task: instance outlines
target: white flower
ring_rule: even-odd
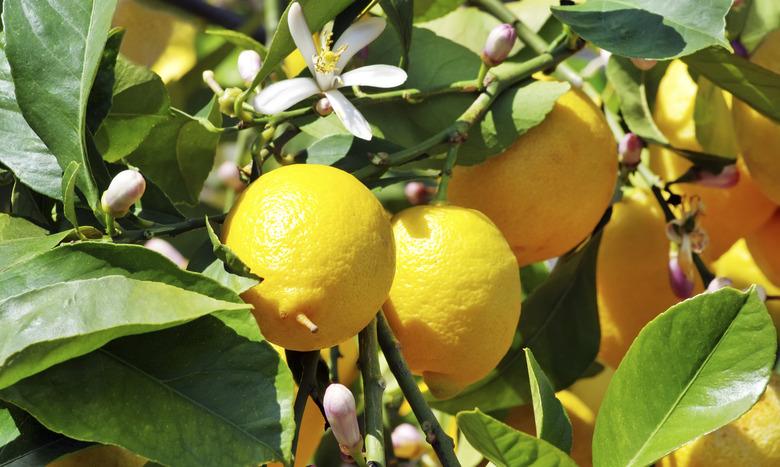
[[[348,86],[367,86],[385,88],[398,86],[406,81],[407,75],[405,71],[397,67],[388,65],[370,65],[342,73],[347,62],[358,52],[378,37],[385,27],[385,19],[372,17],[362,20],[351,25],[333,45],[331,31],[323,30],[319,47],[315,43],[302,11],[300,4],[296,2],[291,5],[288,14],[288,25],[295,43],[304,58],[313,78],[293,78],[275,83],[263,89],[254,99],[254,106],[257,111],[266,114],[275,114],[283,111],[303,100],[320,93],[325,95],[339,118],[347,130],[358,138],[370,140],[372,136],[371,129],[365,118],[337,88]]]

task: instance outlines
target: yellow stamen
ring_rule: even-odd
[[[318,54],[314,58],[315,69],[318,73],[327,74],[335,71],[340,57],[347,48],[346,44],[342,46],[337,50],[331,50],[332,44],[332,33],[327,33],[322,36],[321,47],[318,51]]]

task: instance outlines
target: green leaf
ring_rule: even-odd
[[[252,89],[260,83],[296,48],[289,30],[287,16],[289,9],[289,4],[281,16],[281,17],[260,70],[252,83]],[[328,1],[314,0],[299,0],[308,25],[312,33],[319,32],[324,25],[351,4],[353,0],[332,0]]]
[[[576,467],[576,463],[566,454],[544,440],[535,438],[522,432],[513,429],[507,425],[477,410],[471,411],[458,412],[457,419],[458,428],[462,431],[469,443],[495,465],[501,467],[549,466],[570,467]]]
[[[53,367],[0,392],[0,397],[30,412],[46,427],[74,438],[121,446],[159,463],[180,466],[215,466],[258,465],[274,460],[289,462],[294,425],[292,418],[293,380],[284,362],[269,344],[246,339],[214,317],[209,316],[185,325],[163,331],[119,339],[97,351]],[[245,320],[255,323],[250,313],[244,312]]]
[[[332,134],[316,141],[307,148],[307,163],[326,165],[334,165],[348,154],[355,138],[350,134]],[[369,161],[365,157],[364,161]]]
[[[267,54],[267,50],[265,46],[253,38],[245,34],[238,31],[228,29],[213,27],[209,27],[204,31],[208,35],[219,37],[242,49],[255,50],[261,57],[265,58]]]
[[[443,16],[456,9],[463,4],[465,0],[414,0],[413,4],[414,20],[417,22],[428,21]]]
[[[170,104],[168,94],[162,81],[158,76],[142,66],[136,65],[120,56],[116,63],[115,74],[116,78],[113,90],[113,102],[109,113],[95,135],[95,142],[105,161],[112,162],[119,161],[134,151],[147,138],[154,127],[171,119],[169,112]]]
[[[86,124],[87,130],[93,135],[108,114],[111,107],[113,94],[112,90],[115,82],[115,69],[120,46],[124,35],[124,30],[119,28],[113,28],[109,33],[105,47],[103,50],[97,72],[89,97],[87,105]]]
[[[12,405],[0,402],[0,407],[10,413],[20,433],[11,443],[0,448],[0,465],[17,466],[40,466],[45,465],[63,455],[88,446],[86,443],[69,439],[58,433],[54,433],[41,425],[29,414]]]
[[[532,399],[529,386],[528,373],[523,347],[529,347],[537,357],[540,365],[556,391],[566,388],[579,378],[590,366],[598,352],[600,336],[595,283],[596,260],[601,236],[600,232],[578,250],[559,259],[549,278],[532,293],[523,303],[517,337],[511,348],[494,371],[482,380],[472,385],[452,399],[430,402],[433,407],[451,413],[476,408],[486,411],[495,411],[529,403]]]
[[[229,273],[225,268],[225,264],[221,259],[216,259],[203,270],[202,274],[228,288],[238,294],[242,293],[260,283],[257,280]]]
[[[759,112],[776,121],[780,121],[780,75],[738,56],[718,48],[709,48],[684,58],[685,63],[696,72],[706,77],[716,85],[732,94]]]
[[[697,90],[693,117],[695,125],[696,137],[705,152],[729,158],[735,161],[739,150],[736,136],[733,126],[731,110],[724,97],[722,90],[704,77],[700,77],[697,81]]]
[[[413,0],[380,0],[380,4],[390,23],[396,31],[399,37],[403,53],[400,64],[404,68],[408,67],[409,57],[409,50],[411,46],[412,35],[413,9]]]
[[[74,227],[78,227],[78,220],[75,209],[76,195],[75,190],[76,180],[80,166],[79,162],[71,161],[66,168],[63,175],[62,184],[63,208],[65,217]]]
[[[29,125],[22,114],[16,101],[14,85],[12,81],[10,68],[5,52],[5,43],[4,36],[0,33],[0,138],[5,142],[3,149],[0,153],[0,162],[11,170],[22,183],[34,190],[51,198],[60,199],[61,193],[61,179],[62,169],[54,156]]]
[[[768,33],[780,28],[780,3],[775,0],[751,0],[749,3],[749,10],[740,38],[742,42],[749,51],[753,51]]]
[[[208,218],[206,217],[205,223],[209,238],[212,244],[213,251],[217,258],[223,262],[228,272],[243,277],[249,278],[262,283],[262,278],[251,272],[250,268],[244,264],[236,254],[228,247],[222,243],[214,231]]]
[[[160,187],[175,205],[196,205],[204,182],[213,166],[219,134],[210,131],[199,122],[180,114],[176,115],[153,127],[149,135],[127,158],[132,164],[137,166],[142,173]],[[198,118],[205,118],[215,126],[221,126],[221,113],[216,99],[215,98],[195,116]]]
[[[9,411],[5,409],[0,409],[0,449],[18,437],[20,433]]]
[[[626,123],[631,131],[646,140],[667,145],[668,141],[655,123],[648,102],[645,81],[647,73],[640,70],[627,58],[611,55],[606,70],[607,78],[615,89],[620,101],[620,109]]]
[[[22,238],[41,237],[46,235],[46,230],[45,230],[22,218],[14,217],[4,213],[0,213],[0,242]]]
[[[531,350],[524,348],[533,403],[533,408],[537,437],[546,441],[567,453],[571,452],[572,440],[572,427],[567,414],[560,401],[556,398],[554,389],[535,359]]]
[[[4,271],[16,263],[30,258],[40,253],[51,249],[58,245],[69,235],[74,231],[70,230],[42,237],[21,238],[3,242],[0,243],[0,258],[4,258],[0,266],[0,272]]]
[[[770,376],[777,348],[776,332],[765,306],[753,288],[747,294],[728,288],[712,293],[705,293],[675,305],[649,323],[640,333],[629,349],[613,377],[597,417],[593,445],[594,466],[637,466],[651,464],[668,453],[699,436],[712,431],[736,419],[753,405],[764,391]]]
[[[76,2],[69,0],[54,0],[43,2],[32,0],[5,0],[2,17],[6,36],[6,53],[10,63],[19,106],[27,122],[56,157],[61,168],[65,168],[72,160],[82,164],[77,183],[93,211],[99,211],[99,189],[90,170],[85,137],[85,124],[88,98],[96,75],[117,0],[85,0]]]
[[[731,49],[725,35],[725,17],[731,6],[733,0],[712,0],[704,3],[697,0],[681,0],[660,2],[651,0],[590,0],[584,4],[552,7],[553,14],[562,22],[569,25],[578,35],[600,47],[620,56],[648,59],[664,60],[685,56],[709,46],[719,45]]]

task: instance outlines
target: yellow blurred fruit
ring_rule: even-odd
[[[776,285],[766,277],[752,255],[748,244],[743,238],[736,243],[712,265],[712,270],[717,276],[732,279],[733,287],[743,289],[755,284],[762,286],[769,295],[780,295],[780,286]],[[767,300],[766,305],[778,331],[778,337],[780,337],[780,300]]]
[[[197,61],[197,55],[195,47],[195,43],[198,30],[193,24],[179,20],[175,20],[173,27],[173,31],[167,47],[163,53],[153,65],[152,70],[160,76],[163,82],[167,83],[179,80],[194,67]]]
[[[729,467],[744,466],[767,467],[780,465],[780,393],[780,376],[774,374],[765,392],[754,406],[737,420],[684,446],[658,462],[658,467]]]
[[[223,240],[253,272],[265,280],[241,295],[243,299],[254,306],[253,312],[265,337],[270,341],[286,348],[301,351],[317,350],[335,345],[357,334],[374,316],[388,296],[395,268],[395,256],[392,231],[381,205],[367,188],[350,174],[330,166],[301,164],[282,167],[263,175],[243,192],[229,213],[223,228]]]
[[[417,206],[402,211],[393,218],[393,232],[395,237],[397,270],[388,301],[384,307],[389,323],[401,345],[402,351],[412,372],[422,375],[432,394],[439,398],[451,397],[468,385],[487,375],[496,365],[510,347],[520,315],[520,280],[516,261],[506,241],[492,222],[480,212],[456,206]]]
[[[780,284],[780,209],[774,213],[774,214],[768,221],[752,234],[746,238],[747,246],[756,262],[761,270],[772,283],[776,284]]]
[[[296,76],[307,67],[306,63],[300,51],[296,49],[285,58],[283,62],[283,70],[288,78],[291,78]]]
[[[743,102],[736,100],[733,107],[733,113],[735,128],[744,159],[757,184],[766,195],[777,204],[780,204],[780,159],[777,152],[780,147],[780,124],[764,116]],[[765,37],[751,57],[752,62],[771,70],[776,73],[780,73],[780,30],[776,30]]]
[[[560,255],[571,249],[588,236],[608,206],[614,190],[618,165],[616,143],[601,111],[580,91],[570,91],[562,96],[543,122],[523,135],[503,153],[475,166],[455,168],[449,191],[449,200],[454,204],[479,210],[487,215],[504,234],[521,266]]]
[[[674,185],[674,192],[691,197],[698,196],[704,202],[705,212],[701,219],[701,224],[708,233],[710,242],[702,257],[709,261],[716,259],[727,250],[737,240],[755,230],[766,221],[774,209],[774,205],[759,189],[741,158],[736,163],[741,177],[735,186],[728,188],[717,188],[688,183]],[[672,145],[678,148],[696,151],[703,151],[697,139],[693,117],[697,86],[688,73],[686,65],[680,61],[674,61],[670,65],[659,86],[654,113],[654,118],[658,126],[667,137]],[[686,172],[692,165],[688,160],[670,150],[654,145],[650,145],[650,162],[652,170],[667,181],[675,180]]]
[[[120,52],[136,63],[148,67],[152,66],[163,53],[173,32],[174,16],[167,11],[151,7],[148,3],[137,0],[119,0],[113,19],[113,26],[125,28],[125,34],[122,41]]]
[[[339,383],[350,387],[355,381],[359,373],[359,369],[357,365],[359,354],[358,338],[354,337],[338,345],[340,356],[338,360],[338,373]],[[331,364],[330,352],[330,348],[325,348],[321,350],[321,358],[329,365]]]
[[[591,449],[596,413],[576,395],[569,391],[560,391],[556,395],[566,410],[572,426],[572,449],[570,455],[580,467],[592,467],[592,453]],[[519,407],[513,408],[506,417],[505,422],[514,428],[536,437],[536,430],[532,403]]]
[[[661,209],[651,193],[638,189],[630,189],[625,192],[622,200],[615,204],[611,219],[604,229],[597,260],[597,286],[601,333],[600,359],[613,368],[617,367],[640,330],[655,317],[679,301],[669,283],[668,273],[669,247],[670,243],[666,236],[665,220]],[[697,275],[695,293],[702,290],[701,282]]]
[[[147,464],[148,460],[121,447],[109,445],[94,445],[63,456],[48,464],[47,467],[141,467]]]
[[[574,394],[588,406],[593,412],[598,413],[600,406],[615,370],[604,364],[604,369],[594,376],[582,378],[576,381],[573,385],[568,388],[568,391]]]

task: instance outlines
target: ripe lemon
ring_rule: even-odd
[[[510,347],[520,315],[521,288],[517,264],[508,244],[494,224],[480,212],[456,206],[417,206],[397,213],[392,222],[396,245],[397,270],[388,301],[384,307],[389,323],[401,345],[403,354],[412,372],[422,375],[432,394],[439,398],[451,397],[468,385],[487,375],[496,365]]]
[[[733,113],[735,128],[743,155],[747,165],[761,190],[776,204],[780,204],[780,160],[777,153],[780,146],[780,124],[762,115],[743,102],[736,100],[733,107]],[[752,62],[780,74],[780,29],[767,35],[751,57]]]
[[[665,234],[665,220],[662,212],[652,194],[644,190],[631,189],[626,191],[622,200],[615,204],[611,219],[604,229],[597,260],[597,290],[601,328],[600,359],[612,367],[616,368],[640,330],[655,317],[679,301],[669,284],[668,273],[669,249],[670,243]],[[696,292],[703,290],[697,275]]]
[[[597,374],[593,376],[579,379],[571,386],[567,389],[585,403],[591,409],[597,414],[615,370],[604,364],[604,368]]]
[[[567,412],[572,428],[572,447],[570,455],[580,467],[592,467],[592,452],[591,447],[596,413],[576,395],[569,391],[560,391],[556,395]],[[536,437],[535,423],[532,404],[522,406],[513,408],[506,417],[506,423],[516,429]]]
[[[718,276],[731,279],[734,287],[744,289],[753,284],[757,284],[763,287],[769,295],[780,295],[780,287],[776,285],[766,277],[755,261],[745,241],[741,239],[712,265],[713,272]],[[767,300],[766,305],[778,331],[778,337],[780,337],[780,300]]]
[[[746,238],[747,242],[747,247],[761,270],[772,283],[776,284],[780,284],[780,209],[762,226],[751,235]]]
[[[690,183],[676,184],[672,190],[683,195],[700,197],[704,204],[705,212],[701,219],[701,224],[709,235],[710,243],[702,255],[707,261],[716,259],[727,250],[738,239],[752,232],[765,222],[774,209],[774,205],[760,190],[753,180],[743,161],[739,157],[737,164],[741,179],[735,186],[728,188],[707,187]],[[702,152],[702,148],[697,140],[693,117],[697,86],[688,73],[686,64],[675,60],[670,65],[659,86],[654,113],[655,121],[674,147]],[[678,178],[693,165],[684,158],[671,151],[655,145],[650,145],[650,167],[667,182]]]
[[[780,377],[773,375],[765,392],[754,406],[737,420],[711,433],[701,437],[686,445],[659,461],[659,467],[724,467],[747,466],[776,466],[780,465],[780,411]]]
[[[395,255],[391,228],[382,207],[370,191],[351,175],[333,167],[317,165],[291,165],[274,170],[262,176],[244,191],[227,217],[223,230],[223,240],[263,282],[241,295],[243,299],[254,306],[253,312],[265,337],[271,342],[292,350],[307,351],[333,346],[357,334],[373,317],[387,298],[395,268]]]
[[[125,32],[120,49],[122,53],[135,63],[149,67],[160,57],[166,48],[173,31],[174,17],[169,12],[156,8],[151,7],[138,0],[120,0],[117,5],[112,25],[125,28]]]
[[[487,215],[498,227],[507,239],[521,266],[563,254],[588,236],[608,206],[614,190],[618,165],[616,144],[602,112],[580,91],[570,91],[562,96],[543,122],[523,135],[503,153],[475,166],[455,168],[449,190],[449,200],[454,204],[479,210]]]
[[[47,467],[140,467],[147,465],[148,460],[125,449],[117,446],[107,445],[95,445],[67,454],[48,464]]]

